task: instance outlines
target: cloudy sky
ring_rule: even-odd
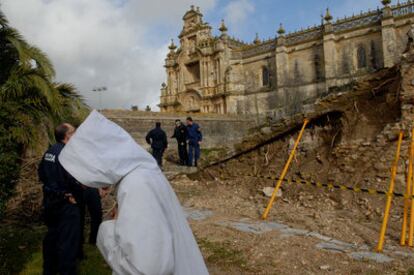
[[[288,32],[320,23],[320,14],[329,6],[335,18],[369,9],[374,9],[380,4],[380,0],[222,0],[0,0],[1,8],[8,18],[12,26],[17,27],[27,40],[39,47],[48,54],[55,66],[57,73],[57,80],[75,84],[90,105],[99,108],[100,103],[98,95],[90,90],[104,86],[109,89],[102,94],[102,108],[129,108],[133,105],[138,105],[140,110],[149,104],[155,111],[159,100],[160,85],[165,79],[163,64],[170,38],[176,38],[182,27],[182,17],[192,4],[200,7],[206,21],[210,23],[216,33],[220,20],[224,18],[229,28],[229,33],[245,41],[252,41],[257,31],[261,38],[273,37],[281,21]]]

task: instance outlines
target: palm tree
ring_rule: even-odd
[[[53,125],[62,121],[79,121],[89,111],[83,100],[76,91],[75,87],[69,84],[54,82],[55,72],[52,64],[46,54],[39,49],[29,44],[16,29],[10,27],[5,15],[0,10],[0,216],[6,199],[10,196],[14,181],[18,174],[18,169],[22,156],[27,148],[36,146],[38,140],[48,134],[52,138],[51,131]]]
[[[0,10],[0,64],[4,67],[0,69],[0,100],[1,104],[19,103],[19,112],[27,113],[32,119],[30,125],[37,125],[39,119],[44,120],[45,117],[54,122],[71,118],[75,118],[77,114],[81,114],[86,108],[82,98],[78,94],[73,86],[69,84],[59,83],[54,83],[53,80],[55,73],[53,66],[46,54],[39,49],[27,43],[17,30],[9,26],[8,21]],[[24,142],[24,145],[29,145],[29,143]]]

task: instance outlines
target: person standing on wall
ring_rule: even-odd
[[[156,127],[149,132],[146,137],[146,142],[151,145],[153,158],[154,157],[155,158],[160,168],[162,167],[162,160],[163,154],[165,150],[168,146],[168,143],[166,133],[161,128],[161,124],[160,122],[156,122]]]
[[[39,178],[43,186],[43,198],[44,218],[47,228],[47,232],[43,242],[43,275],[56,274],[76,274],[78,253],[80,252],[81,226],[80,206],[82,205],[83,195],[83,188],[62,166],[59,160],[59,156],[64,147],[75,132],[75,128],[67,122],[56,127],[55,132],[55,138],[57,142],[46,151],[39,165],[38,172]]]
[[[175,122],[175,127],[173,136],[170,138],[174,138],[177,140],[178,148],[178,152],[180,160],[180,165],[188,165],[188,160],[187,145],[186,140],[187,142],[187,128],[178,118]]]
[[[196,123],[194,123],[191,117],[188,117],[186,121],[187,123],[187,138],[189,147],[188,162],[188,166],[193,166],[197,167],[197,163],[200,156],[200,145],[202,141],[202,134],[199,125]],[[193,162],[194,159],[194,164]]]

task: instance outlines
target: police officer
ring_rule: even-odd
[[[81,234],[80,229],[80,211],[79,206],[82,200],[82,187],[70,174],[66,172],[59,162],[59,154],[74,133],[75,129],[71,124],[64,123],[55,128],[55,138],[57,143],[49,148],[44,155],[38,169],[39,178],[43,185],[43,196],[44,216],[47,227],[47,232],[43,242],[43,274],[47,275],[52,274],[76,274],[76,262],[79,251],[80,238]]]
[[[191,117],[188,117],[186,121],[187,123],[187,137],[189,148],[188,161],[188,165],[191,166],[193,165],[193,158],[194,160],[194,166],[198,167],[197,166],[197,163],[200,156],[200,145],[202,141],[202,134],[199,125],[196,123],[194,123]]]
[[[153,158],[154,157],[155,158],[160,168],[161,166],[162,168],[162,157],[165,150],[168,146],[168,143],[166,134],[161,128],[161,124],[160,122],[156,122],[156,127],[153,129],[147,134],[146,139],[147,143],[151,145]]]
[[[84,204],[81,210],[81,222],[82,234],[84,229],[86,208],[88,209],[90,220],[90,227],[88,243],[92,245],[96,245],[96,240],[99,227],[102,221],[102,207],[100,191],[99,189],[89,187],[85,187],[84,192],[83,190],[84,196]],[[84,240],[82,235],[81,243],[83,244]]]
[[[187,128],[178,118],[175,122],[175,127],[173,136],[170,138],[174,138],[177,140],[179,157],[180,159],[180,165],[186,165],[188,164],[187,143],[186,144],[187,138]]]

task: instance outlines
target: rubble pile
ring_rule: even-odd
[[[221,179],[222,183],[217,183],[220,189],[224,186],[232,186],[237,194],[243,198],[224,203],[222,207],[234,203],[233,209],[256,218],[261,216],[276,181],[247,175],[272,176],[279,176],[283,168],[305,118],[311,121],[305,131],[286,178],[295,181],[308,181],[387,191],[390,179],[391,167],[395,154],[399,132],[404,130],[404,136],[396,181],[396,192],[405,193],[405,177],[409,145],[411,141],[410,133],[414,116],[414,71],[413,60],[406,57],[400,65],[381,70],[355,82],[346,91],[340,87],[320,99],[316,105],[306,107],[307,112],[257,128],[254,135],[247,137],[237,147],[236,151],[208,165],[197,175],[201,181],[210,181],[216,178]],[[281,218],[314,230],[348,240],[350,236],[362,242],[371,245],[375,243],[383,212],[385,196],[347,191],[324,189],[284,182],[270,219]],[[389,234],[398,240],[400,229],[403,199],[395,198],[393,204]],[[296,214],[297,209],[304,209],[304,216]],[[354,219],[360,221],[353,224],[343,223]],[[214,200],[212,207],[220,202]]]

